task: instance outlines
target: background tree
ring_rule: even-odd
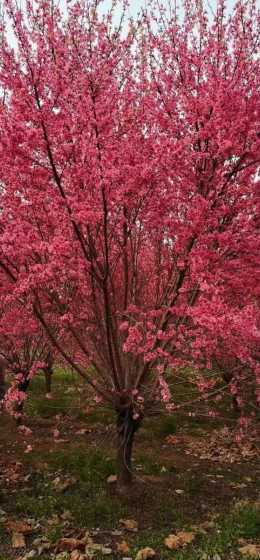
[[[47,394],[51,389],[51,381],[53,362],[53,352],[47,339],[45,333],[35,318],[26,311],[22,302],[16,302],[16,305],[3,306],[0,312],[0,340],[2,371],[5,375],[9,374],[10,385],[6,397],[8,405],[19,421],[23,410],[24,400],[32,377],[39,371],[43,371],[45,375]]]

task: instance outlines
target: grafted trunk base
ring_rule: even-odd
[[[133,480],[132,454],[133,446],[134,436],[140,425],[141,421],[133,419],[133,411],[131,407],[118,412],[117,421],[118,445],[117,463],[118,465],[118,487],[119,491],[124,492],[131,487]]]

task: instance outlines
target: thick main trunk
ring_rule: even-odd
[[[117,464],[118,462],[118,487],[128,487],[133,483],[132,453],[134,436],[140,425],[140,420],[133,420],[133,413],[131,407],[118,412],[117,419],[118,447]]]

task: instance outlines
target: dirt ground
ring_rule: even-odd
[[[248,546],[257,554],[260,538],[260,469],[258,440],[257,435],[237,446],[229,429],[224,426],[215,430],[208,430],[204,426],[179,426],[176,433],[166,435],[153,430],[154,424],[148,422],[137,435],[134,456],[136,478],[132,489],[127,495],[119,496],[114,482],[116,434],[111,418],[107,419],[91,414],[82,420],[67,413],[54,415],[50,418],[35,416],[26,418],[26,427],[17,428],[13,420],[5,415],[1,415],[0,447],[0,560],[36,558],[34,559],[83,560],[87,558],[135,558],[139,551],[149,546],[157,558],[219,560],[259,556],[245,555],[239,551]],[[187,542],[170,549],[164,544],[168,534],[177,535],[184,530],[192,535],[192,543]],[[133,520],[136,525],[131,531],[125,527],[122,520]],[[86,544],[88,537],[94,541],[94,553]],[[23,537],[19,544],[15,542],[17,533]],[[119,544],[126,542],[121,551]],[[225,529],[230,526],[229,536]]]

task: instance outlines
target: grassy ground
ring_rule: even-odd
[[[252,544],[251,555],[260,541],[260,465],[256,455],[233,456],[233,444],[226,442],[226,457],[216,454],[206,459],[200,459],[193,444],[199,442],[206,452],[210,449],[209,441],[214,436],[216,423],[210,425],[208,419],[177,417],[162,417],[146,421],[137,435],[134,458],[136,481],[130,495],[118,496],[114,483],[108,483],[106,478],[115,473],[115,437],[113,413],[109,410],[101,411],[90,405],[84,387],[79,384],[70,372],[59,372],[55,376],[52,400],[44,398],[44,381],[40,378],[34,380],[26,409],[26,425],[32,429],[31,436],[17,431],[11,419],[3,416],[1,420],[0,443],[0,560],[23,558],[69,560],[71,552],[62,551],[61,538],[82,539],[86,531],[90,531],[94,542],[105,546],[110,551],[108,559],[133,558],[144,546],[153,548],[157,559],[182,560],[234,560],[249,557],[238,550]],[[177,534],[181,531],[192,533],[194,538],[191,543],[173,550],[167,549],[163,540],[170,534]],[[22,521],[27,523],[31,528],[26,535],[26,548],[13,548],[11,544],[12,535]],[[137,532],[128,531],[122,526],[121,519],[130,519],[137,522]],[[116,549],[123,540],[127,542],[129,550],[121,553]],[[103,558],[106,554],[96,549],[95,558]],[[41,551],[43,541],[47,547]]]

